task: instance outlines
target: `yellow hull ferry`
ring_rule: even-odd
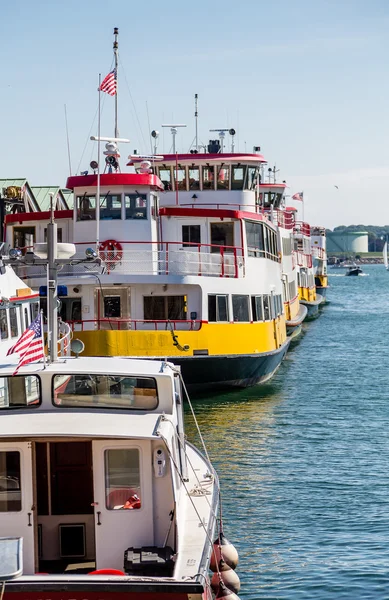
[[[181,366],[185,382],[193,388],[246,386],[267,381],[278,368],[288,348],[283,292],[280,235],[277,220],[272,219],[260,199],[261,166],[266,162],[258,150],[251,154],[234,153],[234,130],[230,129],[232,152],[224,152],[225,130],[220,130],[220,140],[212,140],[200,150],[198,142],[189,154],[175,153],[175,136],[178,126],[170,126],[173,136],[173,153],[158,156],[155,148],[152,156],[130,155],[128,165],[133,172],[120,172],[118,145],[129,141],[118,138],[117,115],[115,110],[115,135],[104,137],[96,136],[98,160],[90,163],[93,172],[69,177],[66,187],[74,193],[74,211],[58,210],[55,215],[62,242],[75,243],[77,250],[75,261],[84,255],[85,248],[93,247],[105,266],[104,272],[97,276],[76,264],[61,272],[61,284],[66,283],[66,290],[61,299],[61,315],[85,345],[85,353],[90,356],[123,356],[170,359]],[[23,243],[23,231],[27,232],[34,245],[45,242],[45,223],[49,217],[48,213],[25,212],[6,216],[7,239],[12,246],[16,239]],[[39,286],[44,282],[45,273],[38,266],[28,280]],[[116,91],[117,61],[116,70],[109,74]],[[103,161],[100,150],[100,142],[106,142]],[[41,290],[42,307],[45,303],[45,290]],[[113,50],[117,59],[117,33]],[[151,134],[157,139],[158,131]]]
[[[294,235],[296,251],[298,290],[300,303],[306,307],[308,311],[307,318],[312,319],[317,317],[319,313],[319,307],[323,300],[323,296],[317,292],[315,281],[315,273],[313,261],[313,252],[311,240],[311,228],[308,223],[301,221],[296,221],[294,227]]]

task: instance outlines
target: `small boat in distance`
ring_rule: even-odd
[[[388,257],[388,244],[386,240],[383,249],[383,259],[386,270],[389,270]]]
[[[347,273],[346,271],[345,276],[357,276],[362,275],[364,274],[362,269],[357,265],[354,265],[349,267]]]

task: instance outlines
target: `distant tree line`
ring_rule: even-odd
[[[383,248],[385,241],[387,236],[389,241],[389,225],[380,226],[374,225],[365,225],[362,224],[358,225],[348,225],[350,226],[341,225],[334,228],[333,230],[327,229],[327,232],[331,232],[334,231],[342,233],[343,232],[368,232],[368,246],[369,252],[381,252]]]

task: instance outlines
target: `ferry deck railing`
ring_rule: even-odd
[[[98,318],[96,319],[91,319],[75,320],[69,321],[69,325],[72,331],[105,330],[116,330],[123,331],[127,330],[140,331],[148,330],[155,331],[172,331],[176,330],[187,331],[200,331],[203,321],[201,320],[184,320],[180,319],[176,320],[148,320],[136,319],[114,318]]]

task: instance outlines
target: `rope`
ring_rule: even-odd
[[[186,483],[170,450],[168,445],[167,440],[160,432],[159,434],[160,438],[165,442],[166,448],[173,465],[180,480],[186,492],[194,510],[198,518],[200,526],[203,528],[205,534],[208,541],[209,542],[215,557],[215,562],[217,570],[219,577],[221,577],[216,553],[213,541],[210,536],[193,500],[186,485]]]
[[[147,146],[143,132],[137,112],[136,108],[130,89],[127,79],[125,70],[119,55],[119,61],[124,77],[124,78],[127,88],[131,101],[136,119],[139,129],[143,142],[145,149]]]

